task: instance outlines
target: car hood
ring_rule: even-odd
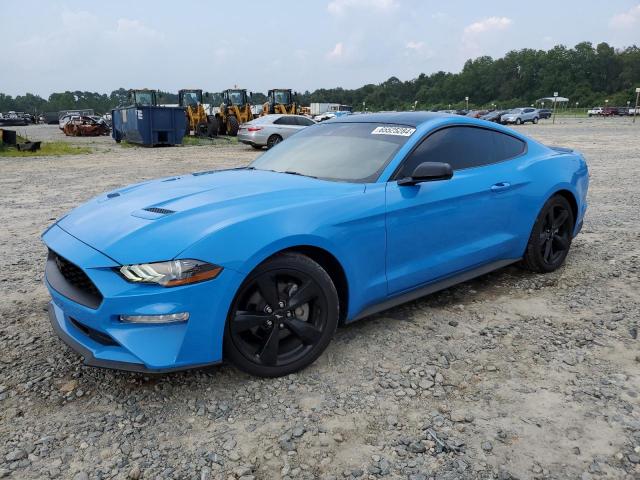
[[[58,222],[58,226],[78,239],[122,264],[170,260],[195,242],[233,223],[267,213],[308,203],[315,203],[363,189],[364,185],[327,181],[289,174],[247,169],[233,169],[197,173],[140,183],[100,195],[72,211]]]

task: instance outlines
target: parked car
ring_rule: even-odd
[[[159,372],[220,363],[224,357],[251,374],[269,377],[286,375],[306,367],[323,353],[338,326],[519,261],[533,272],[552,272],[565,263],[573,238],[579,233],[587,206],[588,170],[583,155],[570,149],[546,146],[504,127],[469,118],[421,112],[342,117],[306,128],[244,167],[175,176],[125,187],[98,196],[59,219],[41,237],[49,250],[44,279],[52,298],[49,309],[53,330],[90,365],[146,372]]]
[[[271,148],[285,139],[303,129],[316,123],[312,120],[306,117],[299,115],[277,114],[270,114],[255,119],[241,125],[238,131],[238,140],[257,149],[261,149],[264,147]]]
[[[63,130],[66,123],[70,121],[74,116],[78,116],[78,114],[65,114],[59,118],[58,123],[60,130]]]
[[[603,115],[603,110],[605,110],[601,107],[595,107],[588,110],[587,113],[589,117],[595,116],[599,116]]]
[[[533,108],[525,107],[527,108],[519,108],[513,109],[508,112],[501,117],[501,122],[504,124],[515,124],[519,125],[523,123],[530,122],[537,124],[539,119],[539,115],[537,109]]]
[[[540,109],[538,110],[539,118],[542,119],[547,119],[551,118],[552,114],[553,114],[552,110],[548,109]]]
[[[10,111],[4,114],[0,114],[0,125],[5,126],[24,126],[29,125],[30,121],[23,112]]]
[[[321,122],[327,120],[344,116],[350,115],[353,113],[349,111],[330,111],[332,112],[327,112],[314,116],[313,119],[316,122]]]
[[[605,107],[602,112],[602,115],[605,116],[617,116],[619,115],[619,111],[618,107]]]
[[[72,115],[70,119],[64,124],[63,131],[66,136],[105,136],[110,135],[111,131],[108,125],[100,116],[90,115]]]
[[[488,113],[488,110],[470,110],[465,116],[473,118],[480,118]]]
[[[509,111],[507,110],[495,110],[490,112],[489,112],[484,115],[480,117],[480,119],[493,122],[500,123],[502,115],[503,115]]]

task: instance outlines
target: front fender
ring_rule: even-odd
[[[349,287],[349,310],[347,318],[373,300],[386,296],[387,290],[385,267],[385,232],[384,185],[374,184],[362,189],[357,193],[344,198],[332,200],[322,204],[293,206],[284,210],[271,212],[238,222],[232,222],[188,248],[180,254],[180,258],[194,258],[213,263],[239,272],[244,279],[257,266],[266,259],[280,251],[298,247],[316,247],[333,255],[343,268]]]

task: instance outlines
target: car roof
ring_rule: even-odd
[[[328,120],[322,123],[384,123],[406,125],[416,127],[425,123],[452,116],[452,114],[447,113],[419,111],[421,112],[394,112],[386,113],[356,114],[343,116]]]

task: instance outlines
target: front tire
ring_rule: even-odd
[[[533,124],[537,124],[539,120],[538,117],[534,117],[532,121]]]
[[[227,135],[235,137],[237,135],[239,128],[239,123],[236,117],[234,116],[229,116],[227,120]]]
[[[224,349],[226,357],[240,369],[250,374],[262,377],[275,377],[282,376],[301,370],[315,361],[329,345],[337,326],[339,315],[339,300],[335,286],[326,271],[310,258],[298,253],[281,253],[264,262],[251,273],[240,287],[230,309],[225,328]]]
[[[522,124],[522,120],[519,118],[517,118],[515,123],[516,125],[520,125]]]
[[[208,120],[208,124],[207,131],[206,133],[207,137],[213,138],[217,136],[218,134],[219,129],[218,124],[216,117],[210,117]]]
[[[534,272],[547,273],[554,271],[563,264],[568,254],[571,244],[574,224],[575,220],[572,209],[566,198],[560,195],[555,195],[546,202],[538,215],[530,236],[522,263],[524,267]]]

